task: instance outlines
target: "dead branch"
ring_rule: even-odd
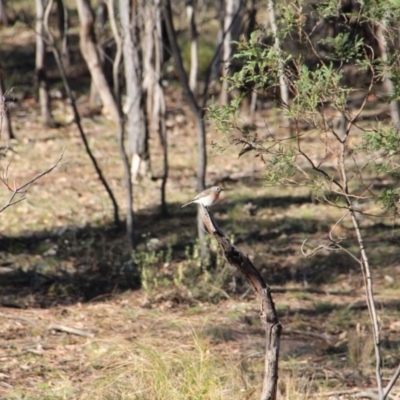
[[[333,397],[351,395],[354,399],[361,398],[366,398],[374,400],[380,400],[375,388],[375,392],[374,389],[361,390],[359,389],[348,389],[350,390],[328,391],[330,392],[310,394],[313,397]],[[394,397],[390,395],[389,399],[394,399]]]
[[[397,380],[400,375],[400,365],[399,365],[396,370],[391,379],[384,390],[383,398],[384,400],[388,398],[390,398],[389,395],[389,393],[392,389]]]
[[[209,232],[217,241],[224,251],[225,257],[230,264],[235,267],[242,273],[258,295],[261,304],[260,315],[261,322],[265,329],[266,335],[265,366],[263,386],[261,400],[275,400],[276,398],[278,375],[278,363],[279,357],[280,337],[282,328],[279,322],[274,303],[271,294],[271,290],[266,284],[264,280],[249,258],[239,251],[229,240],[219,227],[207,208],[199,204],[199,212],[203,222]]]
[[[35,322],[28,318],[27,317],[10,315],[11,314],[0,313],[0,318],[4,318],[16,320],[22,321],[27,323],[33,326],[37,326],[37,324]]]
[[[29,181],[22,185],[18,186],[14,183],[12,187],[9,183],[9,179],[7,175],[7,170],[5,170],[3,175],[0,180],[7,188],[11,193],[10,197],[5,205],[0,208],[0,213],[9,207],[18,203],[25,200],[27,193],[31,187],[35,182],[55,169],[60,163],[63,157],[65,149],[63,149],[61,154],[59,158],[53,166],[41,173],[37,175]]]
[[[80,336],[92,338],[96,336],[93,333],[84,331],[79,329],[73,328],[66,326],[58,324],[51,324],[49,328],[50,330],[54,330],[68,333]]]

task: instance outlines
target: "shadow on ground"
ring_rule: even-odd
[[[53,231],[42,231],[23,236],[0,238],[0,302],[2,306],[23,308],[32,306],[45,307],[56,305],[99,300],[116,292],[141,287],[139,267],[134,261],[126,239],[124,227],[117,227],[109,225],[77,227],[71,226]],[[326,235],[326,223],[316,218],[305,221],[294,218],[284,218],[273,222],[256,218],[243,216],[243,221],[235,221],[232,225],[225,219],[222,223],[229,233],[242,227],[234,241],[242,251],[252,256],[253,261],[270,285],[281,285],[291,282],[317,285],[333,282],[339,274],[345,274],[359,269],[357,262],[345,253],[334,252],[317,255],[311,258],[304,258],[299,250],[305,237]],[[136,215],[137,227],[137,253],[146,254],[168,249],[171,253],[171,266],[186,259],[188,247],[195,246],[196,229],[195,222],[195,208],[184,212],[176,205],[170,205],[172,216],[160,219],[153,208]],[[278,208],[282,211],[293,204],[299,204],[300,199],[293,197],[257,200],[261,207]],[[247,283],[236,273],[236,295],[247,290]],[[162,268],[162,265],[149,265],[153,268]],[[302,204],[312,199],[302,198]],[[225,212],[229,214],[229,205],[225,206]],[[213,273],[213,266],[209,265],[208,271]],[[398,252],[391,257],[399,257]],[[223,289],[230,292],[228,287]]]

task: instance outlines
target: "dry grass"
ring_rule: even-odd
[[[199,267],[194,207],[181,210],[180,205],[195,195],[196,152],[193,123],[185,115],[181,95],[173,91],[168,114],[171,172],[167,192],[170,218],[160,219],[158,182],[146,178],[134,187],[137,237],[138,245],[134,263],[122,230],[113,227],[111,205],[89,162],[74,126],[70,124],[70,107],[63,101],[53,101],[54,113],[61,126],[57,129],[42,129],[37,118],[38,106],[34,99],[21,100],[12,112],[17,137],[2,166],[9,164],[10,181],[23,182],[50,166],[65,146],[66,151],[63,165],[33,186],[26,200],[1,215],[2,233],[0,240],[1,303],[0,348],[0,399],[152,399],[254,399],[259,397],[262,379],[264,338],[258,317],[258,303],[242,279],[224,263],[222,255],[214,247],[209,267]],[[229,147],[223,154],[210,148],[208,184],[221,183],[232,190],[214,210],[220,225],[249,256],[275,290],[274,297],[283,327],[279,398],[289,400],[320,398],[327,392],[344,388],[375,387],[369,324],[361,278],[357,264],[344,254],[323,252],[305,260],[299,249],[306,238],[310,250],[326,240],[327,234],[341,215],[341,211],[313,201],[308,188],[263,188],[263,165],[259,158],[246,157],[237,159],[237,148]],[[398,244],[385,216],[386,227],[366,216],[362,221],[368,249],[373,263],[377,297],[380,305],[386,375],[399,362],[398,313],[400,288],[395,277],[400,271]],[[83,119],[90,144],[124,212],[124,190],[115,129],[104,116]],[[55,322],[94,333],[96,338],[85,338],[51,330],[49,326]],[[7,47],[19,40],[22,47],[32,45],[32,35],[15,35],[15,27],[5,33]],[[354,249],[354,232],[346,220],[337,235],[346,238],[346,246]],[[156,137],[151,137],[152,165],[156,168],[160,156]],[[377,204],[365,204],[368,211],[381,211]],[[0,202],[4,203],[10,194],[1,188]],[[247,211],[249,202],[257,207],[254,216]],[[264,114],[255,122],[261,127],[268,115]],[[210,129],[209,138],[223,140]],[[79,98],[79,106],[85,108],[87,99]]]

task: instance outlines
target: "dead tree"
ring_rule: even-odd
[[[274,303],[272,298],[271,291],[258,271],[247,256],[240,252],[230,241],[218,226],[209,210],[203,206],[199,204],[199,211],[205,226],[210,234],[215,238],[222,249],[223,249],[226,260],[242,274],[253,288],[257,295],[260,302],[260,319],[266,333],[265,366],[263,385],[261,400],[275,400],[277,392],[279,352],[280,344],[280,337],[282,328],[279,322]]]

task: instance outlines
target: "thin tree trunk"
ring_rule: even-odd
[[[221,93],[220,100],[221,104],[226,105],[229,99],[228,90],[229,83],[226,78],[230,75],[230,61],[232,54],[232,41],[237,40],[239,34],[241,21],[239,15],[243,4],[242,0],[226,0],[226,6],[224,22],[224,29],[225,35],[223,43],[223,58],[225,65],[222,71],[223,78],[225,78],[222,83]]]
[[[146,102],[147,114],[149,117],[149,128],[153,131],[157,132],[160,142],[162,150],[162,167],[160,192],[161,196],[161,215],[166,216],[168,213],[166,199],[166,187],[168,176],[168,154],[167,131],[165,122],[165,118],[166,109],[164,91],[162,84],[162,78],[164,59],[163,60],[164,52],[162,33],[162,25],[160,0],[152,0],[147,2],[144,11],[144,37],[142,38],[143,58],[143,87],[146,93]]]
[[[45,41],[44,34],[45,34],[43,21],[45,17],[44,12],[44,0],[36,0],[36,54],[35,58],[36,78],[38,89],[42,123],[46,126],[53,126],[53,121],[50,110],[50,99],[48,89],[48,84],[46,75],[45,60]]]
[[[139,4],[135,4],[132,9],[130,0],[120,0],[120,17],[123,34],[123,50],[127,100],[126,110],[127,118],[127,129],[129,148],[128,152],[131,158],[131,169],[133,182],[136,181],[139,175],[143,177],[147,174],[148,164],[148,128],[145,113],[145,96],[142,85],[142,63],[140,51],[140,47],[139,32],[142,32],[142,16],[139,15]]]
[[[163,13],[169,40],[180,82],[183,88],[184,94],[195,119],[195,124],[197,133],[198,147],[197,189],[199,193],[205,189],[205,179],[207,162],[206,143],[206,136],[204,120],[204,110],[200,108],[194,95],[190,88],[188,78],[184,68],[182,58],[178,44],[172,18],[172,13],[170,0],[163,0]],[[200,244],[201,256],[202,260],[207,259],[208,251],[205,241],[205,229],[198,211],[198,232]]]
[[[64,0],[56,0],[57,6],[58,25],[60,34],[61,42],[61,56],[64,67],[67,68],[70,66],[70,54],[68,44],[68,34],[69,22],[68,18],[69,14],[68,12],[68,8]]]
[[[217,36],[216,48],[214,57],[210,66],[209,75],[209,81],[213,81],[217,79],[221,76],[221,64],[222,54],[223,42],[225,35],[224,30],[223,7],[223,2],[221,1],[218,6],[218,18],[220,27],[219,28]]]
[[[269,21],[274,38],[274,48],[277,53],[278,57],[278,66],[279,80],[281,100],[284,107],[289,105],[289,89],[286,77],[284,63],[281,54],[281,50],[280,41],[278,35],[278,31],[276,21],[275,11],[274,0],[268,0],[268,5]],[[283,117],[282,120],[282,126],[286,127],[290,126],[290,122],[288,119]]]
[[[377,38],[382,60],[386,65],[388,61],[388,47],[386,38],[384,33],[386,29],[386,21],[382,21],[376,24],[376,36]],[[393,125],[394,125],[397,131],[400,131],[400,113],[399,102],[396,100],[391,100],[390,103],[390,111]],[[395,92],[395,87],[390,74],[387,70],[386,76],[385,76],[383,81],[383,85],[387,94],[390,96]]]
[[[8,16],[6,10],[5,0],[0,0],[0,26],[8,26],[9,22]]]
[[[73,96],[61,58],[60,54],[56,46],[54,38],[51,33],[48,22],[48,18],[45,18],[44,24],[50,45],[62,79],[67,96],[69,98],[72,108],[74,117],[74,121],[76,124],[87,153],[93,165],[98,177],[109,197],[113,206],[114,216],[114,222],[118,227],[120,223],[119,216],[119,207],[115,197],[96,159],[91,150],[85,133],[82,126],[80,115],[77,108],[74,96]],[[46,15],[48,16],[47,11],[51,9],[53,0],[49,0],[46,10]]]
[[[119,127],[119,133],[118,137],[119,149],[124,169],[124,179],[126,194],[126,206],[127,212],[126,223],[127,235],[132,251],[135,246],[134,214],[133,209],[133,187],[131,177],[130,161],[125,148],[125,122],[122,110],[122,104],[119,86],[119,70],[122,58],[122,40],[118,30],[117,23],[114,10],[115,8],[114,0],[108,0],[107,3],[108,12],[111,28],[116,45],[116,53],[113,65],[113,73],[114,95],[118,105],[120,114]]]
[[[187,0],[186,5],[187,17],[189,24],[190,28],[191,42],[191,58],[189,80],[189,86],[195,96],[197,92],[197,85],[198,63],[198,35],[195,18],[194,0]]]
[[[4,86],[3,70],[0,66],[0,139],[7,140],[14,138],[14,135],[12,129],[9,112],[6,102],[6,98]]]
[[[77,0],[77,6],[80,23],[80,44],[81,52],[88,66],[90,73],[100,97],[106,112],[110,114],[111,119],[118,124],[119,120],[119,116],[118,107],[113,95],[112,91],[107,81],[102,68],[101,60],[96,47],[96,43],[94,31],[94,16],[88,0]]]
[[[170,0],[163,0],[164,12],[164,16],[168,35],[171,48],[179,78],[181,84],[188,104],[194,116],[198,142],[198,152],[197,185],[197,189],[199,192],[205,189],[205,178],[207,161],[206,148],[206,137],[204,121],[204,110],[200,108],[194,95],[190,88],[188,78],[184,68],[182,58],[178,44],[172,18],[172,14]]]

